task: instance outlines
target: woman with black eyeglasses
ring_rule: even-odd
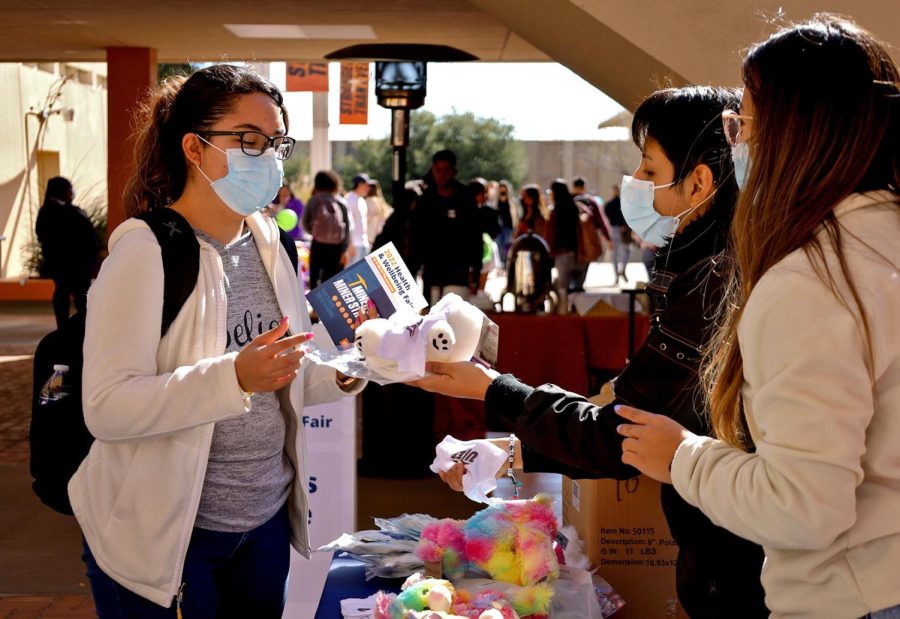
[[[85,537],[84,556],[99,617],[280,617],[284,606],[290,544],[308,557],[308,472],[304,467],[303,407],[359,392],[363,384],[304,360],[303,344],[312,337],[302,288],[274,220],[261,214],[281,187],[282,160],[290,156],[295,141],[287,136],[287,115],[280,92],[269,82],[243,67],[216,64],[186,78],[167,79],[139,118],[135,175],[125,195],[131,218],[112,232],[109,257],[89,295],[84,347],[83,398],[85,421],[97,440],[69,485],[71,504]],[[171,322],[165,317],[179,269],[197,268],[196,280]],[[181,242],[190,250],[173,263],[165,248]],[[147,223],[164,221],[163,234]]]

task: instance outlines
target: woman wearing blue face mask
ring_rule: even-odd
[[[535,388],[475,364],[433,364],[429,369],[437,374],[416,383],[424,388],[454,396],[484,399],[491,429],[512,428],[519,439],[515,451],[516,465],[528,471],[560,472],[574,478],[632,478],[639,472],[622,462],[621,439],[615,428],[624,421],[613,410],[619,404],[642,402],[647,409],[664,412],[703,435],[711,431],[697,391],[700,350],[709,339],[722,289],[722,261],[737,189],[733,179],[729,146],[722,131],[721,112],[740,101],[736,90],[693,87],[656,91],[634,111],[633,138],[642,153],[640,166],[621,188],[622,207],[629,224],[661,247],[655,259],[655,274],[648,288],[653,310],[650,335],[614,384],[615,401],[598,408],[581,396],[548,384]],[[662,487],[661,500],[673,537],[679,546],[676,588],[681,605],[695,618],[752,618],[768,616],[759,579],[763,558],[762,548],[714,525],[701,511],[687,504],[668,486]],[[442,476],[454,488],[461,489],[462,464]],[[496,442],[506,450],[507,438]]]
[[[665,416],[623,407],[623,459],[670,486],[720,525],[761,544],[767,553],[762,578],[774,617],[894,619],[900,616],[900,235],[900,72],[883,44],[853,21],[822,13],[752,47],[742,65],[745,88],[741,105],[722,115],[743,187],[733,218],[733,257],[719,331],[710,347],[702,377],[716,439],[700,435]]]
[[[304,406],[334,400],[363,387],[325,367],[304,362],[302,344],[310,338],[310,323],[298,277],[274,220],[261,214],[281,186],[282,160],[290,156],[294,141],[286,136],[287,117],[280,92],[269,82],[243,67],[216,64],[183,78],[165,80],[139,119],[135,174],[126,193],[126,206],[133,217],[116,228],[110,239],[110,255],[89,295],[84,345],[83,402],[85,421],[97,440],[68,486],[71,504],[85,537],[84,555],[99,617],[127,617],[280,617],[283,608],[291,545],[308,556],[308,474],[303,465],[304,441],[300,419]],[[199,267],[176,316],[165,317],[177,270]],[[173,262],[160,243],[185,249]],[[165,222],[161,236],[148,222]]]

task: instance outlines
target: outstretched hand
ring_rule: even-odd
[[[278,326],[257,336],[240,351],[235,361],[235,368],[240,388],[246,392],[270,392],[278,390],[288,384],[297,376],[305,351],[301,348],[302,344],[312,339],[313,333],[302,333],[288,337],[283,337],[289,329],[288,318],[284,317]]]
[[[462,480],[466,472],[466,466],[461,462],[456,462],[453,467],[446,471],[439,471],[438,474],[442,481],[443,481],[452,489],[458,492],[463,492],[463,482]]]
[[[672,483],[671,472],[671,464],[677,449],[683,440],[694,435],[677,422],[667,416],[655,414],[626,406],[616,406],[616,413],[633,423],[622,424],[617,427],[617,432],[625,438],[622,444],[622,462],[636,468],[650,477],[664,483]]]
[[[475,362],[460,362],[454,363],[428,362],[425,370],[433,374],[408,383],[424,390],[454,397],[484,400],[488,388],[492,381],[501,374],[497,371]]]

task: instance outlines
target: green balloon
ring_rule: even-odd
[[[296,212],[291,209],[286,208],[277,213],[276,218],[276,222],[281,229],[287,232],[294,230],[297,226],[298,222],[298,216]]]
[[[491,259],[493,251],[493,242],[491,238],[487,233],[483,233],[482,237],[483,245],[483,249],[482,262],[485,262]]]

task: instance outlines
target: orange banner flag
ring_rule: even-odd
[[[340,105],[340,124],[368,124],[368,103],[369,63],[363,62],[346,62],[341,64]]]
[[[326,92],[329,90],[328,72],[328,62],[289,62],[286,63],[286,91],[295,91]]]

